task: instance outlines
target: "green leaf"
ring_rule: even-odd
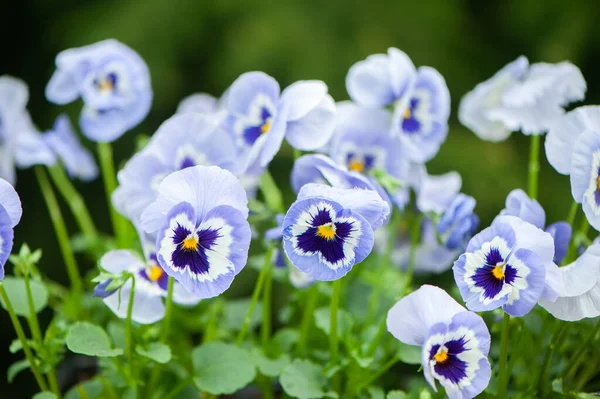
[[[265,202],[270,209],[275,212],[281,213],[285,213],[283,202],[283,197],[276,183],[271,175],[268,170],[265,170],[259,181],[259,185],[264,197]]]
[[[20,372],[25,370],[29,367],[29,363],[27,359],[23,359],[14,363],[8,368],[7,373],[7,382],[12,383],[14,379]]]
[[[406,393],[402,392],[404,391],[394,390],[387,393],[386,399],[406,399],[407,397]]]
[[[405,364],[410,364],[414,365],[421,364],[421,348],[417,346],[409,345],[399,342],[398,343],[397,357]]]
[[[101,381],[97,380],[90,380],[77,385],[71,388],[64,397],[64,399],[84,399],[80,395],[77,389],[78,385],[81,385],[87,394],[90,399],[95,399],[100,397],[104,391],[104,387]]]
[[[136,352],[141,355],[154,361],[161,364],[167,364],[171,359],[171,348],[164,344],[156,342],[151,343],[145,348],[139,345],[136,348]]]
[[[272,359],[268,357],[264,354],[262,350],[255,348],[252,352],[253,357],[256,364],[261,374],[270,377],[278,377],[282,372],[285,367],[289,364],[291,360],[289,355],[285,353],[276,359]]]
[[[123,353],[123,349],[112,349],[109,338],[105,331],[99,326],[86,322],[76,322],[69,330],[66,339],[66,344],[69,350],[73,352],[90,356],[107,357],[119,356]]]
[[[250,298],[243,298],[245,299],[232,300],[228,301],[223,312],[225,319],[225,328],[232,331],[239,331],[242,327],[245,316],[249,308],[251,300]],[[262,312],[262,307],[260,302],[258,302],[255,307],[251,316],[249,328],[250,330],[256,327],[261,322]]]
[[[18,339],[16,339],[12,341],[9,347],[9,351],[14,354],[15,353],[19,352],[23,347],[22,342]]]
[[[321,367],[307,360],[297,359],[284,368],[280,378],[280,382],[285,392],[289,395],[296,398],[305,399],[328,397],[336,398],[338,394],[324,391],[324,387],[327,381],[322,371]]]
[[[222,342],[212,341],[195,348],[192,352],[192,358],[195,376],[193,380],[198,389],[202,390],[214,395],[225,394],[231,394],[243,388],[253,381],[256,375],[256,367],[252,357],[249,352],[232,344],[227,344]]]
[[[338,309],[337,317],[338,319],[337,328],[338,336],[343,337],[351,331],[354,322],[352,317],[349,313],[342,309]],[[328,335],[330,334],[330,311],[329,307],[323,307],[315,310],[315,323],[317,327],[323,331]]]
[[[383,389],[379,387],[370,387],[367,389],[370,399],[386,399],[386,397],[385,393]]]
[[[29,308],[24,279],[7,276],[2,282],[6,291],[7,295],[16,314],[20,316],[29,316]],[[33,280],[30,279],[30,286],[33,299],[34,309],[38,314],[41,311],[47,306],[48,298],[48,291],[44,284],[39,281]],[[0,299],[1,304],[4,309],[6,309],[4,301]]]
[[[112,321],[108,323],[107,332],[116,348],[125,348],[125,329],[122,323],[116,321]]]
[[[48,392],[41,392],[36,394],[31,398],[34,399],[57,399],[57,397],[54,393]]]
[[[276,332],[272,339],[273,349],[278,353],[286,353],[292,350],[292,349],[297,343],[299,338],[299,334],[298,330],[290,328],[284,328]]]

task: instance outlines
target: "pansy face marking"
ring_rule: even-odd
[[[84,92],[87,111],[101,115],[113,110],[125,107],[133,101],[133,94],[130,89],[129,78],[126,66],[121,62],[112,60],[105,64],[99,66],[95,73],[90,73],[88,77],[88,84],[91,89]]]
[[[247,146],[252,146],[258,139],[260,137],[268,133],[271,128],[273,121],[277,111],[275,106],[270,98],[263,94],[257,94],[250,105],[247,114],[239,118],[236,124],[236,130],[243,144]]]
[[[149,257],[149,261],[147,262],[146,267],[140,270],[139,274],[144,280],[153,285],[158,287],[162,290],[166,291],[168,287],[168,276],[160,266],[154,253],[151,253]]]

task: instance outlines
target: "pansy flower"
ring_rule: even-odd
[[[94,141],[103,142],[112,142],[141,122],[149,112],[153,96],[151,87],[149,70],[142,58],[129,47],[113,39],[109,39],[87,46],[65,50],[56,56],[56,69],[46,88],[46,96],[50,102],[62,105],[73,102],[79,97],[83,98],[84,105],[80,118],[80,125],[85,136]]]
[[[173,173],[164,178],[160,184],[157,199],[145,209],[141,217],[142,227],[148,233],[157,233],[157,260],[167,274],[175,278],[191,293],[200,298],[214,297],[225,291],[246,264],[251,237],[250,227],[247,221],[248,211],[246,194],[240,181],[230,172],[215,166],[194,166]]]
[[[132,157],[118,174],[119,185],[113,195],[112,200],[115,207],[119,212],[137,224],[144,209],[157,198],[159,184],[163,178],[172,172],[196,165],[215,165],[228,170],[234,170],[236,163],[236,155],[233,149],[234,143],[230,135],[218,126],[218,119],[211,116],[197,113],[176,114],[163,123],[152,137],[144,149]]]
[[[322,81],[300,81],[291,85],[280,93],[279,84],[271,77],[261,72],[249,72],[240,76],[228,90],[226,107],[228,114],[226,126],[235,135],[237,144],[246,158],[246,163],[250,165],[257,161],[263,168],[269,163],[278,151],[284,138],[294,147],[301,150],[314,150],[326,144],[333,132],[335,117],[335,103],[327,93],[327,87]]]
[[[507,196],[504,209],[499,213],[502,215],[509,215],[516,216],[523,220],[532,224],[538,228],[544,230],[553,236],[555,252],[553,262],[559,264],[566,256],[572,233],[572,227],[566,222],[562,221],[554,223],[546,227],[546,217],[545,212],[537,200],[530,198],[522,189],[515,189]]]
[[[436,392],[436,381],[442,385],[450,399],[470,399],[480,394],[488,386],[491,375],[491,368],[487,357],[489,353],[491,337],[483,319],[475,313],[468,311],[443,290],[434,286],[424,285],[417,290],[404,297],[391,308],[387,316],[387,329],[398,340],[409,345],[420,346],[422,366],[426,380]]]
[[[22,80],[3,74],[0,78],[0,177],[5,179],[13,185],[16,181],[15,165],[20,168],[27,168],[37,164],[51,166],[57,161],[54,154],[43,141],[42,137],[33,124],[26,108],[29,96],[28,87]]]
[[[350,69],[346,78],[347,91],[354,102],[367,107],[384,107],[392,105],[394,109],[391,131],[400,141],[411,159],[417,162],[424,162],[433,158],[446,138],[450,111],[450,95],[444,79],[436,69],[424,66],[417,69],[406,54],[395,48],[389,48],[387,54],[377,54],[355,64]]]
[[[554,245],[552,236],[533,225],[514,216],[498,216],[492,225],[473,237],[467,246],[466,252],[455,262],[453,268],[455,280],[468,308],[475,311],[493,310],[501,306],[506,313],[515,316],[522,316],[528,313],[542,297],[552,301],[556,300],[560,291],[560,277],[557,272],[558,268],[553,262],[554,252]]]
[[[574,146],[572,157],[570,178],[572,195],[575,201],[582,204],[582,208],[591,226],[600,231],[600,129],[595,130],[585,130],[577,140]]]
[[[600,131],[600,106],[583,106],[575,109],[560,117],[550,128],[546,137],[545,144],[546,155],[549,162],[559,174],[570,175],[571,171],[572,156],[575,144],[584,131],[589,130]]]
[[[188,96],[181,100],[178,105],[176,113],[186,113],[190,112],[204,114],[212,114],[218,111],[219,105],[219,100],[213,96],[209,94],[203,93],[197,93]]]
[[[45,142],[56,154],[65,167],[71,178],[78,178],[84,181],[90,181],[95,179],[98,175],[98,168],[92,154],[80,142],[75,132],[67,115],[62,113],[56,120],[52,129],[46,132],[43,136]]]
[[[595,243],[588,247],[582,255],[574,262],[558,269],[563,283],[563,288],[560,292],[558,298],[553,302],[542,299],[539,304],[558,319],[568,321],[576,321],[586,318],[594,318],[600,316],[600,244]]]
[[[585,98],[586,84],[579,69],[568,61],[555,64],[540,63],[529,65],[527,57],[521,56],[507,65],[486,81],[479,84],[461,100],[458,117],[461,123],[470,129],[481,139],[489,141],[502,141],[509,137],[511,132],[520,130],[526,135],[537,135],[546,132],[564,112],[563,108],[570,103]]]
[[[100,266],[108,272],[118,275],[124,272],[129,272],[134,276],[135,282],[132,313],[132,319],[141,324],[152,324],[162,319],[165,314],[164,298],[167,296],[168,276],[158,264],[154,251],[146,251],[144,261],[137,254],[128,250],[114,250],[105,254],[100,261]],[[106,291],[109,281],[102,282],[95,287],[94,296],[102,298],[104,303],[120,318],[126,318],[129,304],[132,283],[129,279],[123,286],[116,290]],[[181,305],[194,305],[199,302],[199,299],[187,292],[180,283],[175,282],[173,289],[173,301]],[[145,249],[150,247],[155,244],[149,244]]]
[[[0,178],[0,281],[5,277],[4,267],[9,257],[12,250],[13,244],[14,233],[13,229],[20,221],[22,214],[22,210],[20,198],[11,184],[7,181]]]
[[[374,191],[359,189],[341,189],[319,184],[307,184],[300,191],[297,199],[288,210],[283,223],[284,233],[283,240],[284,250],[293,265],[316,280],[327,281],[339,279],[349,272],[353,266],[366,258],[372,250],[374,242],[374,230],[380,227],[388,217],[390,210],[388,204]]]

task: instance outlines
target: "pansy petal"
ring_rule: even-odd
[[[79,95],[79,89],[76,81],[73,75],[66,71],[57,69],[53,74],[45,89],[45,93],[46,97],[50,102],[61,105],[67,104],[76,100]]]
[[[525,248],[530,250],[536,254],[544,264],[552,263],[554,256],[554,241],[552,236],[534,225],[514,216],[504,215],[500,215],[493,221],[493,225],[497,223],[509,225],[512,227],[515,233],[516,241],[516,246],[520,248]]]
[[[576,202],[580,203],[584,202],[588,202],[585,197],[586,192],[591,188],[591,195],[597,187],[597,181],[593,177],[597,177],[600,169],[600,130],[585,130],[579,137],[575,144],[572,156],[571,165],[571,173],[570,178],[572,195]]]
[[[441,215],[448,207],[453,199],[460,191],[462,180],[460,174],[454,171],[435,176],[431,175],[427,175],[421,182],[417,195],[417,206],[422,213],[433,212]]]
[[[287,108],[288,113],[287,115],[288,121],[296,121],[304,117],[321,103],[327,94],[328,88],[324,82],[315,80],[309,81],[298,81],[287,87],[281,94],[281,102],[282,106]]]
[[[543,230],[546,220],[545,212],[537,200],[530,198],[522,189],[516,189],[511,191],[507,197],[505,203],[505,208],[499,213],[502,215],[510,215],[518,217],[525,221],[530,223]]]
[[[5,274],[4,267],[9,257],[12,250],[13,245],[14,233],[12,226],[12,221],[7,211],[0,205],[0,281],[4,278]]]
[[[386,322],[388,331],[396,338],[402,342],[411,345],[423,345],[431,327],[438,323],[449,323],[454,315],[467,310],[457,302],[441,288],[429,285],[424,285],[415,291],[407,295],[395,304],[388,313]]]
[[[18,224],[21,218],[22,214],[22,209],[21,202],[19,196],[16,191],[10,183],[5,180],[0,178],[0,203],[1,207],[5,210],[10,219],[10,227],[13,228]]]
[[[335,124],[335,116],[336,110],[335,103],[330,95],[326,94],[321,101],[309,112],[302,117],[296,120],[288,121],[286,128],[286,139],[294,148],[306,151],[312,151],[320,148],[326,145],[333,135]]]
[[[235,114],[246,114],[258,94],[264,95],[268,97],[274,102],[279,98],[280,88],[276,80],[270,76],[262,72],[248,72],[239,76],[230,87],[227,99],[227,107],[229,111]]]
[[[203,93],[197,93],[188,96],[181,100],[177,108],[177,113],[188,113],[188,112],[204,114],[209,114],[215,112],[217,109],[218,100],[213,96],[209,94]]]
[[[555,253],[553,261],[557,264],[560,264],[566,255],[568,251],[568,247],[571,240],[572,234],[572,227],[566,222],[562,221],[551,224],[547,227],[545,231],[549,233],[553,237],[555,250]]]
[[[528,313],[540,299],[546,287],[545,266],[545,262],[537,254],[530,250],[521,248],[515,251],[510,258],[510,265],[518,270],[518,276],[506,303],[503,306],[504,311],[513,316],[522,316]]]
[[[392,104],[397,97],[392,84],[392,80],[390,64],[387,56],[383,54],[375,54],[362,61],[357,62],[350,68],[346,78],[346,87],[349,95],[352,100],[361,105],[372,108],[383,107]]]
[[[103,255],[100,261],[101,268],[113,274],[119,274],[125,271],[132,270],[138,270],[144,268],[144,262],[130,250],[113,250]]]
[[[142,324],[152,324],[161,320],[165,314],[165,308],[162,297],[140,290],[136,289],[133,296],[134,301],[132,309],[132,319],[136,322]],[[126,319],[128,310],[132,283],[129,281],[120,289],[120,293],[116,292],[109,296],[103,299],[104,303],[121,319]]]

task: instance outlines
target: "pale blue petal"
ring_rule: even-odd
[[[5,180],[0,178],[0,206],[4,209],[8,216],[10,220],[10,227],[13,228],[18,224],[21,218],[22,214],[22,207],[21,202],[19,196],[13,186],[9,182]]]
[[[600,165],[600,131],[589,130],[585,130],[576,141],[572,155],[570,180],[571,184],[571,192],[576,202],[580,203],[584,202],[584,195],[589,188],[597,184],[592,177],[597,175],[598,168]]]
[[[280,101],[281,107],[285,107],[288,111],[287,115],[288,121],[297,121],[305,117],[310,112],[314,110],[326,97],[328,90],[327,85],[321,81],[314,80],[310,81],[299,81],[292,84],[282,91]]]
[[[554,259],[554,263],[560,264],[566,255],[568,250],[569,245],[572,235],[572,229],[570,225],[566,222],[557,222],[547,227],[545,231],[552,235],[554,242],[555,252]]]
[[[186,113],[190,112],[192,113],[209,114],[213,113],[217,111],[217,107],[218,101],[215,97],[209,94],[203,93],[196,93],[188,96],[181,100],[177,108],[177,113]]]
[[[291,121],[289,115],[285,133],[287,141],[295,148],[306,151],[312,151],[320,148],[326,145],[332,137],[334,130],[336,109],[334,100],[330,95],[326,94],[319,103],[301,118]]]
[[[238,115],[246,115],[256,96],[261,94],[269,97],[273,103],[277,103],[280,92],[280,87],[276,80],[262,72],[248,72],[239,76],[230,87],[227,98],[227,108],[229,112]]]
[[[546,220],[545,212],[537,200],[529,198],[529,197],[522,189],[516,189],[511,191],[507,197],[505,203],[505,208],[499,213],[502,215],[510,215],[518,217],[527,222],[528,222],[541,229],[545,227]]]
[[[13,222],[10,216],[4,207],[0,205],[0,281],[4,278],[5,274],[4,267],[9,257],[12,250],[13,245],[14,233],[12,224]]]
[[[57,104],[62,105],[70,103],[76,100],[79,96],[79,89],[76,81],[73,75],[68,71],[57,69],[53,74],[45,89],[45,94],[48,101]]]
[[[161,296],[156,295],[136,288],[134,294],[134,301],[132,309],[132,319],[136,322],[142,324],[152,324],[161,320],[165,314],[165,307]],[[116,316],[122,319],[126,319],[127,315],[132,282],[128,281],[119,291],[103,299],[104,303],[111,309]]]
[[[529,273],[526,278],[527,286],[525,289],[520,289],[518,298],[511,302],[511,299],[503,305],[503,310],[507,313],[513,316],[522,316],[528,313],[537,303],[540,299],[545,287],[546,282],[545,273],[545,263],[537,254],[530,250],[521,248],[515,251],[510,258],[516,258],[525,264],[529,269]]]
[[[417,193],[417,206],[421,212],[426,213],[432,212],[437,214],[441,214],[447,209],[454,198],[460,191],[462,180],[460,174],[454,171],[441,175],[433,176],[428,174],[422,179],[421,184]]]

